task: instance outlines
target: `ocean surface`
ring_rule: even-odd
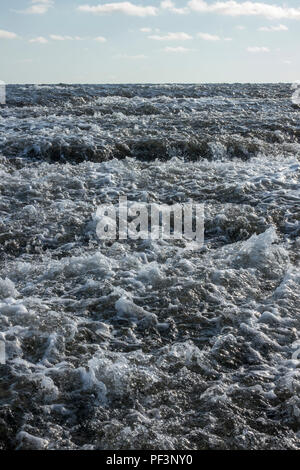
[[[7,104],[0,106],[0,343],[5,344],[5,364],[0,365],[0,449],[137,449],[181,450],[204,449],[300,449],[300,184],[300,122],[299,95],[290,84],[258,85],[107,85],[7,86]],[[127,196],[128,200],[170,204],[194,201],[205,205],[205,244],[197,250],[180,249],[174,240],[99,241],[96,232],[95,212],[100,203],[117,203],[119,196]]]

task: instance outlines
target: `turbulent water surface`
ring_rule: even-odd
[[[299,297],[300,199],[299,179],[300,133],[299,110],[290,85],[236,85],[50,86],[8,86],[7,105],[0,108],[0,264],[0,341],[5,344],[6,363],[0,366],[0,449],[300,449],[300,301]],[[120,194],[130,200],[170,204],[192,200],[205,205],[205,244],[200,250],[181,250],[177,242],[148,240],[101,242],[95,233],[95,213],[100,203],[117,202]]]

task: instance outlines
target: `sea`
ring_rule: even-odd
[[[17,450],[205,450],[300,449],[300,102],[298,85],[279,84],[7,85],[6,104],[0,105],[0,343],[2,354],[0,369],[0,449]],[[96,227],[98,205],[115,205],[122,196],[132,203],[166,205],[196,203],[204,207],[204,244],[191,248],[186,240],[162,239],[98,239]]]

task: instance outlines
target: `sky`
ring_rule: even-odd
[[[254,0],[135,0],[129,1],[109,0],[0,0],[0,80],[8,83],[148,83],[293,82],[300,79],[300,0]]]

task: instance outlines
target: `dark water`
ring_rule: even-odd
[[[0,366],[0,449],[300,449],[300,351],[299,257],[300,211],[300,120],[291,85],[236,85],[8,86],[7,105],[0,108],[0,268],[0,341],[5,342],[6,364]],[[96,235],[94,215],[100,203],[116,202],[121,194],[130,200],[162,203],[185,202],[192,199],[205,205],[205,245],[201,249],[180,251],[173,241],[132,241],[100,242]]]

